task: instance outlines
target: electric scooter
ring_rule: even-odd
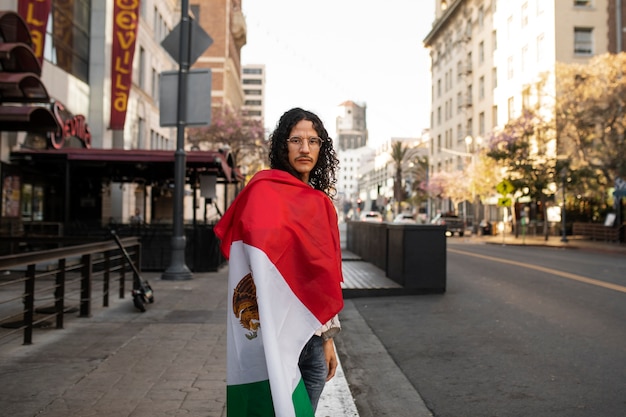
[[[131,266],[134,272],[133,287],[131,293],[134,305],[139,311],[144,312],[146,311],[145,304],[154,302],[154,293],[148,281],[141,279],[140,272],[128,253],[120,240],[115,230],[111,229],[111,234],[126,259]]]

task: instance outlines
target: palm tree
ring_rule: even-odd
[[[405,171],[411,172],[412,176],[416,173],[417,169],[412,169],[411,164],[414,168],[418,168],[423,165],[423,161],[420,159],[416,159],[419,146],[415,147],[412,147],[405,143],[400,141],[394,141],[391,145],[390,156],[395,166],[394,185],[395,214],[400,213],[400,204],[409,197],[402,184],[403,175]]]

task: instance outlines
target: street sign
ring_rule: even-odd
[[[191,20],[190,25],[190,34],[189,65],[192,65],[204,52],[208,47],[212,45],[213,40],[195,20]],[[179,61],[180,47],[181,25],[182,22],[180,22],[161,43],[162,46],[179,65],[181,64]]]
[[[497,205],[500,207],[510,207],[512,204],[512,199],[508,197],[500,197],[499,199],[498,197],[498,201]]]
[[[497,183],[496,189],[498,193],[504,196],[505,196],[513,192],[515,188],[514,187],[512,183],[509,180],[505,179],[498,184]]]
[[[185,120],[181,120],[188,126],[193,125],[198,126],[209,125],[211,121],[211,104],[212,74],[210,69],[194,69],[189,71],[188,76],[188,82],[186,94],[186,111]],[[160,76],[159,88],[160,126],[164,127],[169,126],[173,127],[178,125],[178,71],[163,71]]]

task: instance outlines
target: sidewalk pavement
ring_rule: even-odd
[[[80,318],[73,314],[65,314],[65,329],[35,328],[32,345],[21,345],[21,332],[0,346],[0,414],[15,417],[104,417],[183,416],[212,417],[225,416],[226,378],[226,301],[228,267],[224,267],[217,272],[195,274],[189,281],[163,281],[158,273],[144,273],[142,277],[149,280],[154,290],[155,302],[147,305],[146,313],[136,311],[129,294],[125,299],[112,299],[107,309],[94,304],[92,318]],[[420,397],[385,351],[383,346],[350,302],[346,299],[346,306],[340,315],[344,323],[345,340],[336,345],[345,352],[361,351],[361,358],[349,357],[358,369],[359,383],[375,389],[358,388],[361,396],[369,391],[366,401],[387,401],[389,385],[378,382],[387,380],[394,384],[394,391],[411,396],[410,401],[416,404],[406,416],[430,416]],[[334,379],[327,384],[318,407],[317,417],[358,417],[359,413],[341,365]],[[372,266],[364,262],[351,262],[351,275],[360,263],[367,274],[372,275]],[[385,375],[381,375],[372,362],[385,363]],[[343,358],[341,350],[338,355],[341,363]]]
[[[494,244],[514,246],[529,246],[550,247],[566,249],[579,249],[599,253],[605,253],[626,254],[626,244],[617,242],[595,241],[578,236],[566,236],[566,241],[564,242],[561,236],[550,235],[546,241],[545,236],[533,235],[524,236],[520,234],[517,238],[513,233],[494,236],[467,236],[461,239],[466,242],[471,243],[477,243]],[[457,238],[447,238],[450,239],[459,239]]]

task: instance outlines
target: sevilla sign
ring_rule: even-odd
[[[111,105],[110,128],[116,130],[120,130],[124,128],[126,114],[132,78],[132,67],[139,20],[139,8],[140,0],[115,0],[114,7],[112,52],[111,69]]]

